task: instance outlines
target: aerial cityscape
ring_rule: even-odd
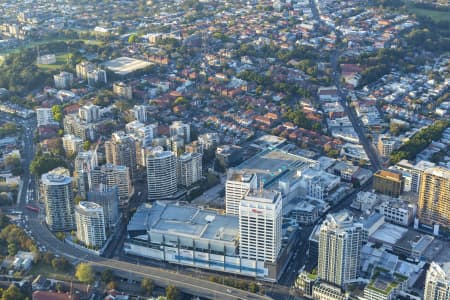
[[[305,300],[450,300],[450,0],[4,0],[0,0],[0,300],[159,300],[218,299]]]

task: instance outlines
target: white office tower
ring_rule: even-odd
[[[348,283],[355,281],[358,275],[360,263],[361,252],[363,232],[363,228],[362,224],[353,222],[353,218],[348,211],[335,214],[329,214],[321,226],[319,237],[318,274],[319,278],[324,281],[342,287]]]
[[[119,212],[119,194],[117,186],[109,187],[105,185],[101,184],[96,186],[91,190],[87,193],[87,201],[96,203],[102,207],[104,215],[105,221],[105,227],[108,229],[115,227],[119,220],[120,215]]]
[[[55,121],[53,117],[53,113],[51,108],[37,108],[36,111],[37,123],[38,127],[41,126],[45,126],[54,123]]]
[[[202,154],[198,153],[185,153],[179,156],[177,161],[178,183],[184,187],[188,187],[202,179]]]
[[[75,207],[75,215],[77,232],[76,234],[78,239],[88,247],[101,248],[106,240],[105,222],[104,217],[103,208],[99,205],[93,202],[82,201]]]
[[[142,123],[146,123],[147,121],[147,106],[143,105],[135,105],[132,110],[135,120],[136,120]]]
[[[91,103],[90,104],[82,105],[84,106],[80,107],[78,112],[79,118],[87,123],[92,123],[98,121],[100,118],[100,107]]]
[[[44,201],[46,212],[46,222],[50,230],[55,231],[68,231],[74,229],[74,208],[73,197],[72,178],[64,175],[59,175],[50,173],[42,174],[41,181],[41,189]]]
[[[152,201],[157,200],[171,198],[177,191],[177,174],[176,158],[172,152],[168,151],[164,151],[162,147],[156,147],[148,150],[146,159],[147,165],[148,200]]]
[[[74,162],[74,179],[81,195],[85,198],[87,193],[90,189],[89,184],[91,181],[91,172],[94,168],[98,166],[97,152],[95,151],[88,151],[78,152]]]
[[[108,187],[113,187],[117,186],[119,195],[119,206],[126,206],[129,200],[133,193],[131,182],[130,173],[128,167],[109,164],[107,164],[100,167],[96,167],[92,170],[91,175],[91,181],[90,185],[91,189],[102,184]]]
[[[169,126],[170,133],[170,137],[177,136],[181,137],[183,138],[185,143],[190,143],[190,125],[188,124],[186,124],[180,121],[174,121],[170,127]]]
[[[442,265],[432,262],[427,272],[425,283],[424,300],[446,300],[450,299],[450,262],[446,262]]]
[[[275,263],[281,248],[282,238],[282,197],[280,192],[260,189],[261,190],[251,189],[240,203],[239,206],[239,241],[240,257],[242,258],[260,261]]]
[[[257,189],[257,178],[256,174],[248,173],[241,171],[231,169],[228,173],[225,188],[225,197],[226,215],[239,215],[239,203],[248,192],[252,189]]]

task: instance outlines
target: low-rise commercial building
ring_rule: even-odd
[[[399,196],[403,190],[404,181],[403,180],[403,176],[399,173],[395,173],[391,171],[381,170],[374,174],[374,178],[373,185],[375,191],[389,196],[395,197],[399,197]]]

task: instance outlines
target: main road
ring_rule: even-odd
[[[21,154],[22,158],[22,163],[23,173],[21,177],[21,184],[19,194],[17,201],[17,206],[21,207],[25,206],[28,201],[29,194],[28,191],[33,191],[34,189],[33,179],[32,178],[29,169],[30,164],[34,157],[34,145],[33,141],[36,118],[33,118],[25,120],[16,117],[12,119],[17,123],[21,124],[23,127],[22,139],[23,143],[23,149]]]
[[[34,180],[29,171],[29,166],[34,156],[33,134],[36,127],[34,119],[27,120],[23,121],[17,118],[15,122],[22,122],[24,126],[22,155],[24,172],[22,176],[22,183],[20,193],[17,202],[17,206],[23,209],[24,213],[28,216],[29,226],[32,230],[32,234],[40,246],[45,246],[47,250],[65,257],[70,261],[75,264],[82,262],[89,262],[99,270],[106,269],[110,269],[114,270],[116,274],[124,277],[137,279],[145,277],[152,279],[157,286],[166,286],[170,284],[177,286],[182,291],[192,295],[208,299],[272,299],[269,297],[260,295],[241,290],[182,274],[177,272],[155,267],[140,265],[114,259],[105,258],[74,247],[57,239],[49,230],[46,226],[43,220],[43,209],[38,213],[24,209],[28,202],[33,200],[28,191],[33,191],[35,187]]]
[[[353,127],[358,136],[360,143],[363,147],[370,161],[372,170],[375,171],[382,169],[382,165],[377,151],[371,141],[367,138],[364,126],[353,108],[347,103],[348,94],[347,90],[342,88],[340,72],[338,66],[341,51],[337,48],[330,54],[330,61],[333,71],[333,81],[338,91],[341,103],[352,124]],[[314,17],[321,26],[327,26],[320,17],[320,15],[316,5],[315,0],[310,0],[310,7]],[[335,30],[337,38],[337,40],[341,40],[342,35],[339,30]]]
[[[27,212],[29,219],[29,225],[33,232],[33,235],[40,244],[46,246],[47,250],[59,255],[64,256],[70,261],[75,264],[82,262],[89,262],[99,270],[106,269],[114,270],[117,275],[128,278],[135,279],[146,277],[151,279],[159,286],[166,286],[170,284],[177,286],[182,291],[195,296],[210,299],[272,299],[268,297],[229,287],[201,279],[178,273],[179,272],[144,265],[140,265],[114,259],[105,258],[74,247],[57,239],[48,229],[43,222],[43,218],[36,213],[31,212]]]

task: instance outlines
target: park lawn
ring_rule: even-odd
[[[446,11],[440,11],[428,9],[420,8],[415,7],[414,4],[408,1],[406,4],[407,7],[409,12],[415,14],[419,16],[425,16],[430,17],[433,21],[437,22],[442,21],[446,21],[450,20],[450,12]]]
[[[62,67],[66,64],[67,60],[68,53],[59,53],[61,54],[56,54],[56,63],[54,64],[47,65],[41,64],[36,65],[40,68],[48,70],[57,70],[62,69]]]
[[[38,41],[30,42],[25,45],[18,47],[5,49],[0,51],[0,56],[8,55],[9,54],[13,53],[17,53],[24,49],[32,48],[38,46],[43,45],[54,42],[58,42],[77,41],[82,41],[87,44],[92,45],[101,45],[103,42],[99,40],[83,39],[71,39],[65,38],[67,39],[51,39]]]
[[[52,267],[52,266],[47,264],[42,261],[39,261],[39,262],[33,265],[29,272],[31,274],[37,276],[37,275],[41,275],[48,278],[63,280],[68,281],[73,280],[73,278],[74,270],[66,271],[55,271]]]

